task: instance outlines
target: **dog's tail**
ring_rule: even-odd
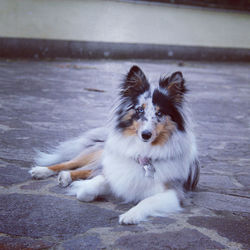
[[[69,160],[74,158],[82,152],[82,151],[95,149],[96,148],[102,148],[107,137],[107,130],[104,128],[106,127],[103,127],[99,128],[93,129],[85,133],[79,137],[62,143],[53,149],[49,150],[50,152],[51,153],[46,153],[38,151],[37,152],[37,156],[35,159],[35,163],[40,166],[46,166]]]
[[[190,166],[189,173],[188,177],[183,186],[184,186],[184,189],[188,191],[194,191],[198,183],[200,174],[200,168],[198,159],[195,159],[191,165]]]

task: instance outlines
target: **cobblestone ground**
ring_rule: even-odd
[[[55,61],[20,61],[0,60],[0,244],[1,249],[123,249],[250,249],[250,194],[249,190],[250,176],[250,104],[250,65],[237,63],[212,63],[160,61]],[[178,70],[183,71],[189,90],[189,100],[197,123],[195,127],[199,146],[201,166],[201,178],[197,191],[192,193],[183,213],[171,215],[167,218],[155,218],[137,225],[129,226],[118,225],[118,215],[127,210],[131,205],[121,204],[117,201],[104,199],[89,203],[84,203],[65,195],[65,189],[58,187],[56,177],[38,181],[32,180],[27,172],[33,163],[36,148],[44,151],[60,142],[78,135],[89,128],[102,125],[108,117],[110,106],[115,98],[116,89],[125,73],[135,63],[141,66],[152,81],[157,81],[160,75]]]

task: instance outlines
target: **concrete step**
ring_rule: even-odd
[[[0,4],[0,37],[9,39],[36,39],[35,44],[40,41],[39,46],[42,47],[41,40],[63,41],[78,42],[76,47],[81,47],[82,42],[99,44],[93,49],[102,48],[103,57],[106,44],[110,44],[110,47],[121,45],[174,46],[182,48],[182,53],[189,49],[200,48],[237,49],[241,50],[241,54],[245,55],[250,48],[250,38],[249,34],[250,20],[250,15],[246,13],[221,10],[216,10],[169,5],[161,3],[155,4],[144,2],[107,1],[101,0],[83,1],[73,0],[69,1],[53,0],[36,1],[28,0],[19,1],[15,0],[10,1],[6,0],[2,0]],[[169,50],[163,58],[170,57],[174,51],[172,48],[172,52]],[[1,44],[2,50],[6,49],[6,42]],[[90,49],[83,46],[84,51]],[[139,48],[135,48],[132,53],[133,54]],[[18,46],[20,49],[20,40],[16,40],[19,42]],[[145,46],[144,51],[150,49]],[[112,54],[110,48],[107,53]],[[45,47],[42,52],[46,54]],[[51,46],[47,48],[51,51]],[[117,50],[121,50],[120,46]]]

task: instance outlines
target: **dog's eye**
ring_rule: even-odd
[[[139,107],[136,109],[136,113],[140,114],[144,113],[144,111],[143,107]]]
[[[161,118],[163,115],[164,114],[160,111],[157,111],[156,114],[157,117]]]

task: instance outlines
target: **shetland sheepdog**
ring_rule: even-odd
[[[32,177],[39,179],[58,174],[58,181],[60,185],[65,187],[69,185],[69,193],[76,196],[78,200],[86,202],[92,201],[99,196],[111,194],[122,199],[126,202],[132,202],[137,204],[119,217],[119,224],[135,224],[145,220],[151,216],[164,216],[182,209],[181,205],[186,193],[195,189],[199,178],[199,168],[196,143],[193,132],[191,115],[185,99],[186,88],[185,81],[181,72],[176,72],[167,77],[160,78],[157,86],[151,85],[142,70],[137,66],[133,66],[126,75],[120,87],[119,99],[109,127],[103,127],[91,130],[76,139],[61,144],[49,154],[40,153],[35,166],[29,171]]]

